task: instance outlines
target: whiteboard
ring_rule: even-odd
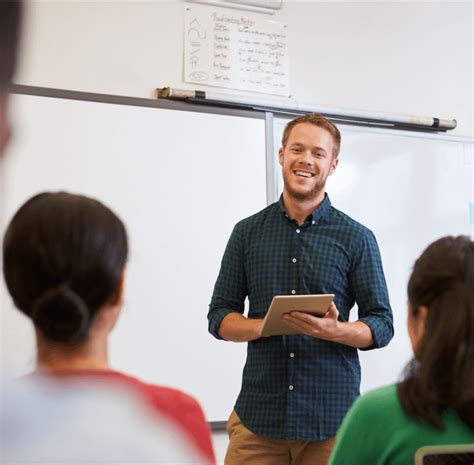
[[[469,214],[470,204],[473,198],[473,174],[474,146],[472,141],[439,135],[420,134],[400,131],[340,126],[342,139],[340,161],[335,173],[328,179],[326,190],[333,206],[374,231],[379,246],[394,317],[395,336],[386,348],[359,352],[362,369],[361,392],[398,381],[406,363],[411,359],[412,353],[406,326],[407,283],[415,260],[431,242],[445,235],[471,235],[472,231]],[[274,146],[280,148],[283,129],[289,119],[279,118],[274,121]],[[275,170],[279,194],[283,188],[281,170],[275,159]],[[351,320],[357,320],[357,306],[351,312]]]
[[[207,333],[207,308],[227,240],[235,222],[264,208],[266,191],[265,162],[265,123],[259,119],[21,95],[16,95],[12,102],[15,132],[9,155],[0,167],[0,221],[3,231],[15,210],[29,197],[40,191],[65,189],[99,198],[116,211],[127,224],[131,245],[126,302],[121,317],[111,339],[111,360],[113,367],[153,383],[178,387],[200,399],[209,421],[221,421],[228,417],[239,392],[246,345],[217,341]],[[406,328],[406,285],[413,262],[430,242],[445,234],[470,234],[469,205],[473,199],[473,142],[444,136],[340,126],[343,140],[339,166],[326,186],[333,205],[373,230],[379,243],[394,314],[396,335],[387,348],[360,353],[362,368],[362,391],[396,381],[411,354]],[[18,375],[31,371],[35,364],[34,336],[30,322],[14,308],[1,281],[0,312],[2,364]],[[275,144],[274,167],[278,193],[282,190],[281,172],[276,155],[286,118],[275,118],[273,135]]]
[[[209,421],[224,421],[232,409],[239,392],[246,345],[217,341],[207,332],[207,310],[225,246],[235,222],[266,206],[265,129],[263,120],[248,118],[22,95],[15,95],[12,101],[15,136],[2,167],[1,219],[3,231],[14,212],[26,199],[43,190],[65,190],[98,198],[115,211],[127,225],[130,244],[125,303],[122,314],[111,338],[110,359],[113,367],[152,383],[177,387],[195,396],[202,404]],[[2,363],[19,376],[35,367],[34,335],[29,321],[15,310],[2,282],[1,336]]]

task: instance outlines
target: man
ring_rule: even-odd
[[[8,89],[12,81],[16,60],[19,38],[21,10],[21,1],[0,1],[0,158],[1,158],[10,137],[10,126],[7,113],[8,93]]]
[[[249,343],[241,390],[228,424],[230,442],[226,457],[226,465],[280,465],[325,464],[332,448],[335,434],[345,414],[359,393],[360,371],[357,349],[366,350],[385,346],[393,336],[393,321],[378,246],[372,232],[333,207],[325,191],[326,179],[337,169],[341,136],[336,126],[320,115],[301,116],[289,123],[284,132],[279,158],[284,180],[284,190],[280,200],[236,225],[229,240],[215,287],[208,316],[210,332],[218,339]],[[325,294],[335,294],[334,302],[322,319],[296,310],[284,316],[284,321],[302,334],[260,338],[263,319],[274,295]],[[349,322],[349,312],[357,301],[359,321]],[[248,318],[243,316],[245,297],[250,299]]]

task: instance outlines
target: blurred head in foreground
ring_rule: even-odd
[[[9,88],[12,82],[16,64],[20,33],[20,27],[22,8],[22,2],[19,0],[14,1],[6,0],[0,1],[0,160],[5,149],[11,134],[11,130],[7,112],[9,96],[8,95]]]

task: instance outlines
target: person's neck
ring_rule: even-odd
[[[38,371],[46,373],[51,373],[61,371],[86,370],[109,370],[107,340],[99,341],[90,341],[71,347],[64,344],[53,343],[37,338],[37,354]]]
[[[293,219],[297,221],[298,225],[302,225],[306,219],[323,201],[325,197],[325,193],[323,189],[320,194],[313,199],[308,200],[304,200],[296,199],[289,194],[285,188],[283,194],[283,201],[285,209],[289,216]]]

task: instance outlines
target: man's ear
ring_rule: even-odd
[[[335,159],[334,157],[331,163],[330,172],[329,170],[329,175],[332,175],[336,169],[338,165],[339,161],[339,159],[337,156]]]
[[[284,150],[282,146],[279,150],[278,154],[279,156],[279,162],[280,166],[283,166],[284,152]]]

